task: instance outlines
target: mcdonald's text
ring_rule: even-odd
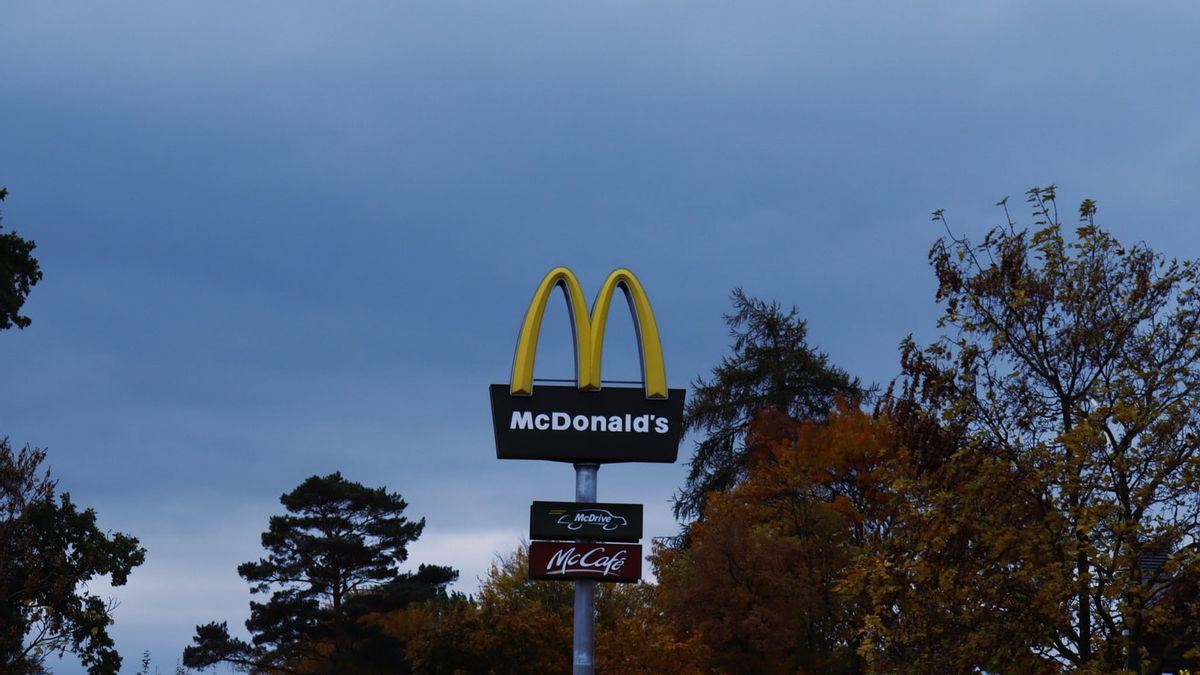
[[[512,396],[507,385],[495,384],[490,390],[498,459],[537,459],[576,462],[674,462],[677,457],[684,397],[683,390],[672,390],[666,399],[648,399],[640,388],[609,388],[593,391],[582,391],[575,387],[538,385],[528,396]]]
[[[510,429],[517,430],[526,430],[530,429],[560,431],[572,429],[576,431],[626,432],[645,433],[652,431],[660,434],[667,433],[669,429],[669,419],[650,414],[634,416],[630,414],[606,416],[602,415],[574,415],[559,411],[535,414],[529,411],[514,411],[511,418]]]

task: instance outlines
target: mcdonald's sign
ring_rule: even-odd
[[[638,279],[628,269],[613,270],[602,285],[589,313],[581,285],[569,268],[557,267],[544,276],[535,293],[521,325],[509,384],[492,384],[490,393],[498,459],[538,459],[575,462],[673,462],[677,459],[685,391],[667,388],[661,342],[651,306]],[[555,289],[563,291],[574,336],[576,386],[534,385],[534,366],[542,320]],[[602,387],[601,370],[604,337],[609,310],[617,291],[622,291],[629,306],[639,347],[643,382],[642,388]]]

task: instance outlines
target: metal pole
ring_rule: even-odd
[[[594,654],[595,580],[575,580],[574,587],[573,675],[594,675]],[[595,503],[598,464],[575,464],[576,478],[576,503]]]

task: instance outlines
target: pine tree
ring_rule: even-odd
[[[786,311],[776,302],[768,303],[748,296],[739,288],[732,292],[734,312],[724,317],[732,338],[732,355],[724,358],[709,380],[697,379],[685,409],[684,430],[704,433],[704,438],[697,442],[686,483],[676,497],[674,508],[676,517],[689,519],[702,517],[708,492],[729,490],[746,476],[747,465],[745,437],[750,421],[763,410],[774,409],[798,420],[824,420],[831,410],[838,395],[852,401],[862,398],[864,393],[859,381],[830,363],[828,356],[807,345],[807,323],[798,317],[794,307]]]
[[[397,567],[407,559],[407,545],[419,538],[425,521],[410,521],[402,515],[408,504],[397,494],[351,482],[337,473],[311,477],[280,499],[288,514],[271,516],[269,528],[261,537],[267,557],[240,565],[237,573],[251,584],[252,593],[273,592],[266,603],[251,602],[251,614],[245,625],[253,636],[250,644],[230,636],[225,622],[198,626],[193,646],[184,649],[183,664],[200,669],[223,661],[258,672],[324,675],[404,672],[403,644],[383,634],[372,622],[362,620],[368,615],[443,596],[447,585],[457,578],[457,572],[447,567],[422,565],[416,573],[401,573]]]

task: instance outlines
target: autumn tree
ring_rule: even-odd
[[[407,559],[407,546],[423,532],[424,520],[412,522],[402,515],[408,504],[399,495],[382,488],[369,488],[335,474],[310,477],[280,499],[288,514],[271,516],[269,528],[261,537],[267,557],[238,566],[238,574],[251,583],[252,593],[272,593],[266,603],[252,602],[246,626],[253,637],[250,644],[229,635],[226,622],[198,626],[193,645],[183,651],[184,666],[202,668],[224,662],[249,672],[304,675],[389,674],[406,672],[403,643],[388,636],[366,617],[375,613],[441,597],[458,573],[446,567],[421,565],[417,572],[400,573],[398,566]]]
[[[435,674],[476,673],[506,674],[571,672],[573,585],[567,582],[529,580],[527,546],[522,546],[512,554],[494,562],[476,597],[457,597],[412,608],[380,619],[394,632],[412,636],[408,653],[419,672]],[[696,640],[680,641],[661,617],[653,584],[597,584],[596,611],[596,672],[643,673],[698,673],[705,650]]]
[[[840,585],[853,560],[887,532],[888,486],[879,469],[891,444],[889,424],[843,402],[823,422],[799,421],[772,407],[759,414],[751,424],[746,443],[747,470],[744,480],[727,492],[710,494],[703,518],[690,525],[690,546],[687,550],[660,549],[655,559],[663,610],[682,637],[696,639],[708,648],[708,668],[717,673],[852,673],[861,669],[856,652],[858,629],[864,613],[853,595],[844,593]]]
[[[67,493],[57,494],[57,483],[42,466],[46,452],[26,447],[16,452],[5,438],[0,437],[0,672],[17,674],[44,673],[43,663],[47,656],[72,652],[93,675],[118,673],[122,661],[107,630],[112,621],[112,603],[87,591],[86,583],[98,577],[107,577],[113,587],[125,584],[132,569],[143,563],[145,554],[136,539],[120,533],[103,533],[97,526],[93,509],[79,510]]]
[[[1054,186],[1028,191],[1035,221],[1032,231],[1008,222],[975,243],[950,231],[931,250],[946,335],[923,350],[910,341],[904,347],[903,376],[884,406],[898,423],[909,461],[897,468],[906,496],[889,542],[863,568],[859,583],[873,594],[875,608],[861,649],[881,670],[1051,672],[1063,669],[1158,671],[1168,654],[1183,655],[1200,644],[1200,624],[1178,621],[1179,614],[1194,615],[1199,598],[1192,591],[1200,560],[1191,544],[1200,533],[1200,428],[1200,301],[1197,262],[1166,259],[1144,244],[1124,245],[1095,224],[1096,203],[1085,199],[1074,231],[1060,225]]]
[[[685,484],[676,497],[674,508],[676,517],[690,519],[702,517],[708,493],[728,490],[744,478],[747,466],[745,440],[749,422],[762,410],[772,408],[797,420],[824,418],[832,408],[836,395],[851,400],[863,397],[859,381],[830,363],[828,356],[807,344],[807,323],[799,318],[795,307],[786,310],[778,304],[749,297],[739,288],[732,293],[733,313],[724,316],[732,341],[731,352],[713,371],[710,380],[699,378],[694,382],[684,413],[684,430],[704,436],[697,442]]]
[[[570,672],[570,662],[573,596],[571,583],[528,580],[528,549],[524,546],[511,555],[494,561],[475,598],[441,607],[437,623],[413,643],[412,658],[422,672],[437,673],[483,673]],[[599,601],[608,585],[597,584]]]
[[[30,318],[19,313],[33,286],[43,277],[38,261],[33,255],[35,243],[19,236],[14,232],[0,232],[0,330],[13,327],[24,328],[30,325]],[[4,201],[8,193],[7,189],[0,187],[0,202]]]

